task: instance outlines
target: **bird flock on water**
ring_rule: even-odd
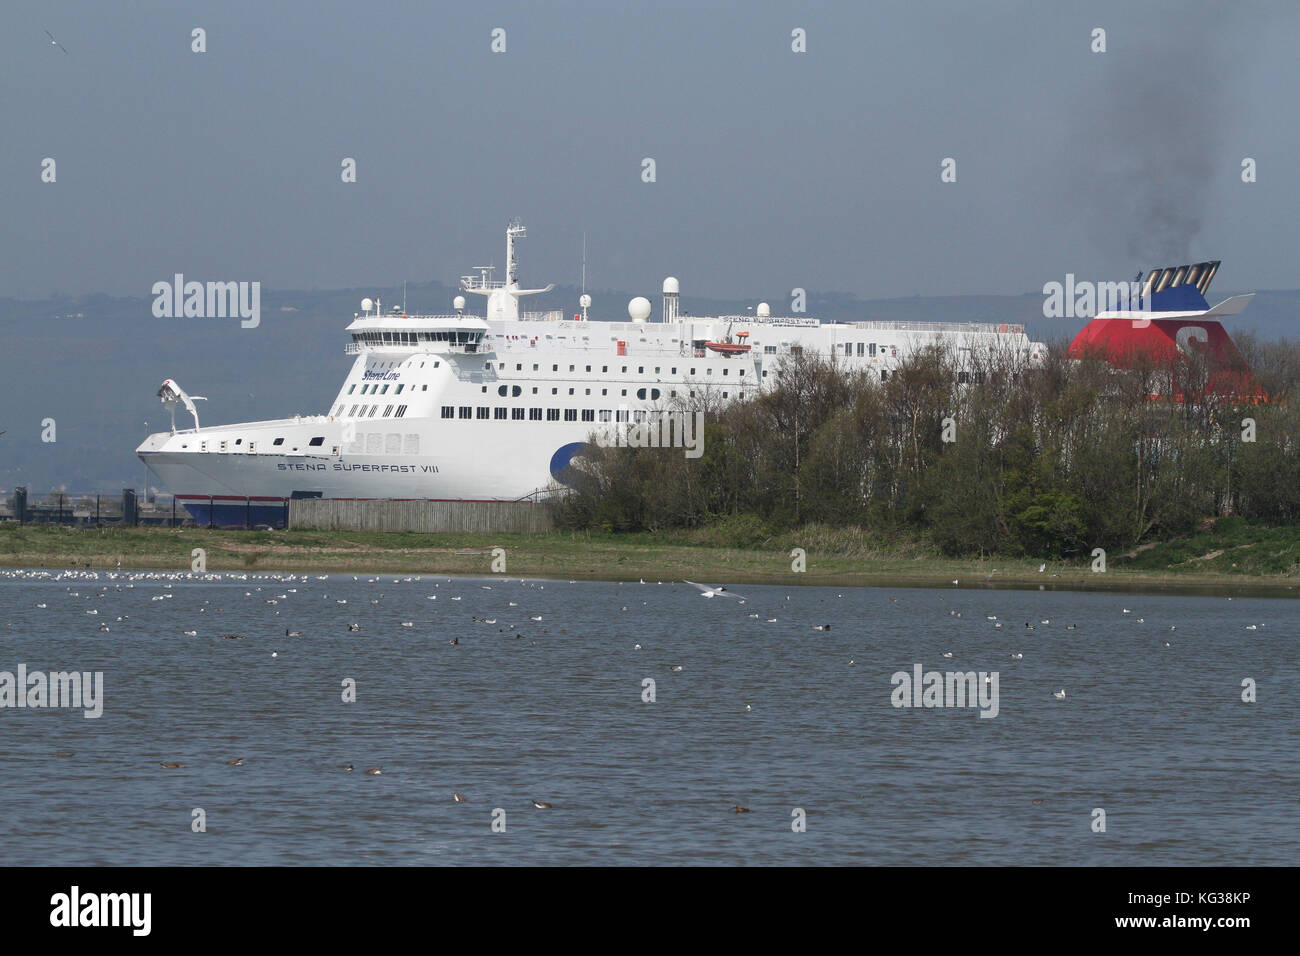
[[[471,638],[466,647],[481,646],[480,628],[533,648],[541,641],[568,633],[568,628],[555,628],[544,608],[533,614],[519,607],[537,602],[524,599],[506,601],[495,616],[456,614],[460,623],[427,613],[408,620],[394,620],[387,606],[411,607],[409,602],[388,599],[388,589],[408,590],[407,585],[430,586],[435,593],[425,595],[426,602],[460,602],[466,580],[412,576],[326,574],[134,571],[60,571],[15,569],[0,571],[0,580],[50,586],[30,607],[51,614],[50,601],[85,601],[84,616],[97,619],[92,633],[156,633],[156,625],[148,621],[148,607],[169,604],[194,585],[221,584],[228,588],[222,597],[212,596],[190,604],[192,626],[179,628],[176,636],[187,640],[252,641],[278,662],[283,651],[293,660],[303,657],[302,646],[323,632],[346,628],[346,633],[368,636],[386,631],[456,631],[445,644],[460,648],[462,637]],[[772,617],[748,610],[751,599],[725,586],[682,581],[681,586],[694,589],[700,598],[735,602],[747,619],[808,629],[826,635],[849,630],[853,624],[818,621],[798,623],[802,613],[789,593],[783,601],[764,595],[763,606]],[[474,586],[483,591],[529,588],[539,591],[562,586],[563,582],[504,579]],[[355,601],[355,584],[377,585],[378,595],[364,599],[365,614],[345,611],[350,598],[338,597],[340,583]],[[329,625],[284,622],[286,612],[295,619],[318,621],[321,615],[298,612],[305,599],[332,606]],[[1024,621],[1023,633],[1041,643],[1055,626],[1050,618]],[[902,599],[891,595],[884,606],[897,614],[916,614],[917,591]],[[114,614],[116,597],[149,591],[147,604],[137,600],[131,604],[136,614]],[[227,622],[236,620],[248,624],[266,617],[282,619],[271,632],[263,625],[227,629]],[[169,771],[193,769],[193,765],[175,759],[159,760],[157,766]],[[1120,608],[1119,618],[1143,626],[1147,618],[1133,616],[1132,608]],[[1049,691],[1051,699],[1062,703],[1071,698],[1063,685]],[[1002,615],[983,614],[985,624],[996,630],[1003,627]],[[665,667],[670,675],[687,673],[684,663],[672,662]],[[1008,649],[1007,658],[1018,663],[1026,659],[1023,649]],[[471,802],[462,790],[452,790],[450,799],[457,804]],[[231,768],[245,767],[245,756],[223,760]],[[740,714],[757,713],[752,702],[743,702],[737,707]],[[945,660],[956,660],[958,652],[945,648],[936,652]],[[364,769],[365,776],[383,776],[382,764]],[[535,809],[553,809],[549,801],[529,798]],[[948,609],[950,619],[965,621],[965,610]],[[1240,625],[1247,631],[1257,631],[1265,625],[1253,621]],[[1164,638],[1158,643],[1161,650],[1173,650],[1174,642]],[[343,773],[353,772],[356,766],[350,762],[338,767]],[[639,653],[647,646],[638,640],[630,648]],[[1074,631],[1079,626],[1071,622],[1060,629]],[[847,659],[849,668],[859,664],[856,657]],[[15,622],[5,621],[4,630],[13,630]],[[681,591],[676,582],[669,582],[670,591]],[[1050,653],[1051,645],[1043,645],[1040,653]],[[735,812],[750,812],[736,803]],[[950,597],[939,597],[940,602],[953,603]],[[620,603],[620,611],[627,611],[630,604]],[[486,597],[475,601],[480,604],[493,601]],[[1175,632],[1178,626],[1170,624],[1167,632]]]

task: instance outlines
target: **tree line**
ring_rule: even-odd
[[[703,455],[692,460],[673,448],[599,447],[594,439],[557,488],[556,519],[560,527],[630,531],[694,528],[744,518],[774,534],[811,524],[860,527],[887,537],[928,541],[948,555],[1001,554],[1065,557],[1089,553],[1093,548],[1120,549],[1193,531],[1207,519],[1231,514],[1283,523],[1300,519],[1300,415],[1288,399],[1300,384],[1300,342],[1267,342],[1242,334],[1236,343],[1269,400],[1263,403],[1215,390],[1212,371],[1196,353],[1113,368],[1101,359],[1067,359],[1065,343],[1054,343],[1041,364],[1026,368],[1011,352],[980,354],[929,345],[914,351],[882,382],[876,371],[853,368],[835,357],[793,353],[780,361],[773,389],[753,399],[723,403],[706,387],[658,411],[704,411]]]

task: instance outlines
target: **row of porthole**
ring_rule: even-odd
[[[636,397],[640,400],[658,400],[662,394],[660,388],[652,388],[648,389],[643,387],[637,390]],[[519,397],[522,393],[522,387],[502,385],[498,387],[498,395],[502,397]],[[553,389],[553,395],[557,391]],[[625,395],[627,390],[623,390]]]
[[[505,372],[505,363],[498,362],[498,372]],[[636,374],[646,374],[644,366],[638,366]],[[608,374],[609,366],[601,366],[601,374]],[[576,374],[576,365],[570,364],[568,371]],[[621,374],[630,374],[627,366],[622,366]],[[655,366],[653,372],[657,375],[661,373],[661,366]],[[744,368],[738,368],[738,377],[744,377]],[[534,362],[532,371],[536,372],[540,370],[538,364]],[[592,373],[593,366],[587,365],[585,369],[587,373]],[[669,374],[677,375],[677,367],[672,367]],[[552,371],[559,372],[559,364],[553,364]],[[522,364],[516,363],[516,371],[523,371]],[[728,375],[730,369],[724,366],[722,375]],[[692,367],[688,372],[692,376],[696,375],[696,369]],[[706,368],[706,374],[712,374],[713,368]],[[491,363],[487,363],[486,367],[491,370]]]
[[[554,422],[563,421],[602,422],[653,421],[660,412],[652,410],[605,409],[563,409],[557,408],[525,407],[453,406],[441,406],[441,419],[482,420],[543,421]]]

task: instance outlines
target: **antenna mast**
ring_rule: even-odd
[[[591,297],[586,294],[585,283],[586,259],[586,233],[584,229],[583,237],[582,254],[581,279],[582,291],[580,296],[579,303],[582,310],[582,321],[588,321],[588,309],[591,303]]]

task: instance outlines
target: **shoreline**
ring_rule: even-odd
[[[1300,576],[1196,571],[1111,569],[1095,574],[1086,563],[1052,562],[1040,573],[1038,559],[952,559],[900,550],[820,554],[809,548],[806,571],[794,572],[786,550],[728,547],[638,536],[552,532],[537,534],[383,534],[303,531],[275,532],[224,531],[201,528],[72,528],[52,525],[0,530],[0,568],[96,571],[193,571],[193,549],[204,549],[206,572],[406,574],[600,581],[699,581],[710,583],[845,587],[921,587],[955,589],[1027,589],[1300,597]]]

